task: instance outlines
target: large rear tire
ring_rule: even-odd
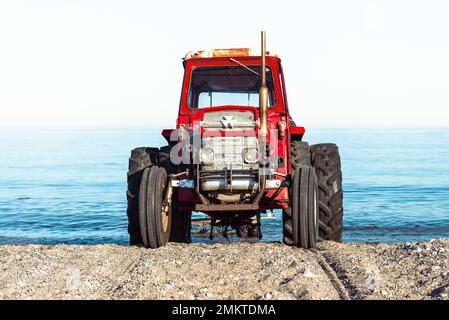
[[[172,147],[173,146],[165,146],[161,147],[158,153],[158,166],[165,168],[168,174],[175,173],[176,173],[178,168],[174,165],[170,159],[170,154]]]
[[[313,168],[308,166],[301,166],[296,168],[292,177],[289,198],[289,207],[284,211],[283,224],[283,240],[286,245],[293,245],[302,248],[315,248],[317,240],[318,230],[318,223],[317,178]]]
[[[309,143],[304,141],[292,141],[291,143],[290,154],[290,159],[292,170],[293,171],[301,166],[311,166],[311,153]]]
[[[140,230],[139,215],[139,193],[143,170],[151,166],[155,161],[155,152],[159,149],[155,148],[140,147],[132,150],[129,160],[129,164],[127,178],[128,186],[126,196],[127,194],[127,207],[128,225],[129,241],[130,245],[142,245],[143,243]]]
[[[139,245],[143,244],[140,229],[138,209],[138,200],[140,184],[141,182],[142,172],[138,172],[128,177],[128,187],[126,195],[127,195],[127,213],[128,221],[129,245]]]
[[[340,242],[342,241],[343,225],[343,200],[342,179],[341,162],[338,147],[334,144],[318,144],[311,147],[311,154],[312,164],[315,170],[318,180],[319,219],[319,234],[320,240],[330,240]]]
[[[167,181],[167,174],[164,168],[161,168],[157,166],[153,166],[143,170],[139,194],[139,215],[140,229],[144,247],[149,248],[157,248],[166,244],[169,240],[171,225],[171,210],[167,213],[162,212],[162,204]]]

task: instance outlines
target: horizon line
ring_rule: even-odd
[[[128,130],[150,130],[175,129],[175,126],[167,125],[101,125],[92,125],[56,125],[46,126],[12,125],[0,126],[0,131],[13,130],[84,130],[111,130],[115,129]],[[359,126],[317,126],[311,125],[309,126],[304,126],[306,131],[319,129],[320,130],[361,130],[365,129],[370,130],[377,129],[394,130],[392,129],[403,130],[409,129],[412,130],[422,129],[431,130],[436,130],[449,129],[449,125],[445,126],[416,126],[411,125],[401,126]]]

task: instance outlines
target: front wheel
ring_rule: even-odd
[[[165,190],[167,182],[167,174],[165,169],[157,166],[153,166],[143,170],[139,194],[139,217],[140,231],[144,247],[149,248],[156,248],[165,245],[168,241],[170,236],[171,222],[171,210],[168,212],[163,212],[162,208]]]
[[[318,186],[316,174],[313,168],[306,166],[302,166],[295,169],[291,181],[289,200],[289,204],[288,208],[284,210],[283,219],[283,241],[288,245],[293,245],[302,248],[315,248],[318,236],[318,203],[317,198]]]

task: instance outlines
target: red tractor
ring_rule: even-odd
[[[262,53],[255,53],[249,49],[218,49],[206,51],[189,52],[183,62],[185,71],[176,129],[164,129],[162,134],[168,142],[167,146],[159,148],[142,147],[132,150],[129,162],[127,199],[128,231],[130,235],[130,244],[153,248],[163,246],[169,241],[191,243],[192,211],[203,212],[210,217],[211,238],[215,227],[226,233],[230,226],[241,237],[254,236],[262,237],[261,216],[269,210],[280,209],[283,213],[283,240],[285,244],[305,248],[314,248],[318,240],[328,240],[341,241],[343,226],[343,202],[341,165],[338,147],[334,144],[321,144],[309,146],[303,139],[305,129],[296,125],[290,116],[281,61],[278,57],[267,52],[265,46],[265,33],[262,32]]]

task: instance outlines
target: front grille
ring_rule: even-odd
[[[222,111],[206,112],[203,119],[202,124],[203,128],[208,131],[215,132],[219,132],[248,131],[253,131],[256,125],[254,117],[254,113],[250,111]]]
[[[233,169],[237,170],[254,169],[258,168],[258,164],[248,164],[244,162],[243,155],[244,148],[257,148],[257,137],[253,136],[229,136],[227,137],[206,137],[202,139],[202,147],[211,147],[214,151],[214,163],[210,165],[204,165],[203,163],[202,169],[206,171],[211,170],[225,170]]]

